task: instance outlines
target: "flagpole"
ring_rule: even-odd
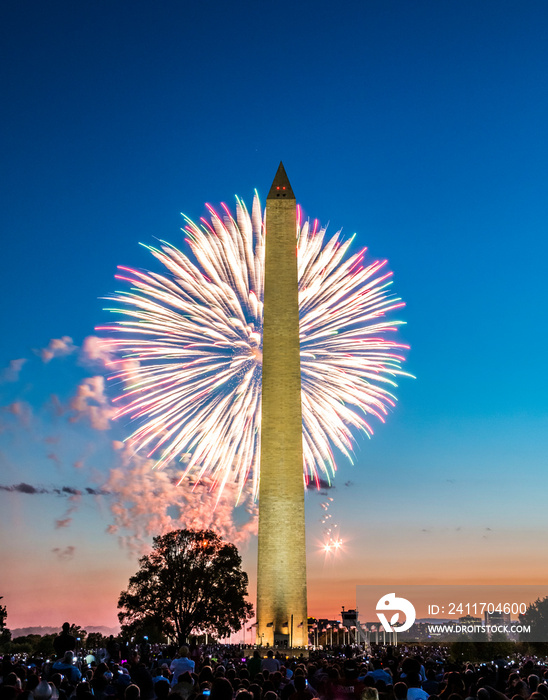
[[[292,613],[291,615],[291,619],[290,636],[290,648],[293,648],[293,621],[294,617]]]

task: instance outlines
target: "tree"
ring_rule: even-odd
[[[175,630],[174,626],[166,622],[159,616],[155,617],[143,617],[122,625],[121,635],[125,641],[134,640],[140,642],[147,638],[150,643],[166,643],[166,636],[175,637]]]
[[[34,652],[35,653],[45,658],[54,655],[54,650],[53,641],[56,635],[54,634],[46,634],[37,639],[35,643]]]
[[[11,639],[11,634],[10,630],[6,628],[7,613],[7,609],[5,605],[0,605],[0,648],[3,652],[5,645],[9,643]],[[0,596],[0,601],[4,597]]]
[[[0,605],[0,632],[4,629],[7,617],[7,610],[6,606]],[[3,597],[4,596],[0,596],[0,601]]]
[[[241,558],[235,546],[222,540],[211,530],[203,531],[181,529],[154,538],[152,552],[141,558],[139,571],[130,578],[128,589],[120,594],[118,606],[121,610],[118,616],[123,626],[136,628],[150,624],[159,625],[163,633],[176,634],[180,644],[187,642],[192,632],[207,632],[223,638],[240,629],[243,623],[253,615],[252,605],[245,600],[248,582],[247,574],[241,570]]]
[[[106,637],[98,632],[92,632],[87,635],[85,641],[85,648],[90,650],[97,649],[101,647],[105,646],[106,641]]]
[[[520,624],[524,626],[529,626],[530,632],[520,632],[520,640],[528,643],[530,653],[541,654],[546,655],[548,648],[548,596],[542,599],[538,599],[533,603],[528,606],[525,613],[519,615]]]

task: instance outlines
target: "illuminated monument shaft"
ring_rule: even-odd
[[[260,464],[257,605],[257,642],[272,645],[284,639],[292,646],[307,645],[307,606],[301,391],[296,223],[296,201],[284,168],[281,163],[267,198],[266,211],[266,235],[262,379],[261,451]]]

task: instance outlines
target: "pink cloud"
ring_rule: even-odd
[[[74,413],[70,420],[74,422],[83,417],[87,418],[94,429],[103,431],[110,429],[110,420],[115,416],[115,409],[111,406],[109,401],[105,394],[105,385],[103,376],[98,375],[84,379],[77,387],[76,395],[70,400],[70,407]]]
[[[77,509],[83,495],[79,492],[76,492],[67,499],[72,504],[66,511],[63,516],[59,519],[55,520],[55,528],[58,529],[68,527],[72,521],[72,515]]]
[[[46,364],[48,362],[53,358],[70,354],[76,350],[76,347],[69,336],[64,336],[59,339],[51,339],[47,347],[36,352]]]
[[[28,428],[30,425],[32,417],[32,409],[30,405],[25,401],[17,400],[12,403],[7,407],[7,411],[16,417],[24,427]]]
[[[111,372],[115,372],[120,375],[124,383],[131,383],[134,377],[134,370],[139,368],[141,363],[136,359],[128,359],[120,358],[116,353],[116,341],[95,336],[88,336],[84,340],[80,355],[80,360],[81,364],[99,369],[105,369]]]
[[[257,533],[257,506],[253,501],[250,490],[245,490],[240,499],[242,506],[240,522],[234,521],[234,506],[238,493],[237,485],[227,484],[220,499],[212,481],[206,478],[199,483],[187,481],[177,486],[180,475],[172,469],[153,470],[154,462],[133,453],[128,443],[119,449],[120,466],[111,470],[110,477],[104,486],[111,494],[111,511],[114,517],[114,524],[107,529],[111,533],[127,532],[118,539],[122,546],[140,554],[147,550],[152,536],[180,528],[214,529],[223,538],[236,544],[241,544]]]
[[[21,358],[20,359],[10,360],[8,367],[4,368],[0,374],[0,382],[15,382],[19,379],[19,375],[21,370],[23,366],[28,360]]]
[[[54,394],[52,394],[47,408],[51,408],[54,414],[59,417],[63,416],[65,411],[60,400],[58,396]]]
[[[54,462],[54,463],[57,467],[61,467],[61,461],[57,454],[53,452],[51,452],[47,454],[47,459],[48,459]]]
[[[80,354],[80,360],[82,364],[96,366],[98,365],[105,368],[112,369],[113,362],[117,359],[111,348],[111,341],[94,336],[89,336],[84,339]]]

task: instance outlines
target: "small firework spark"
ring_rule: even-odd
[[[222,216],[209,206],[210,222],[202,218],[200,226],[185,217],[189,255],[165,242],[149,251],[168,271],[164,275],[121,267],[119,278],[131,286],[110,299],[119,305],[111,310],[121,319],[99,330],[114,331],[117,337],[106,342],[126,360],[138,360],[138,366],[124,367],[112,377],[123,385],[117,417],[128,417],[138,425],[129,439],[131,446],[154,460],[158,469],[179,459],[183,466],[181,479],[190,476],[195,483],[205,479],[220,493],[226,484],[236,485],[239,494],[251,478],[253,495],[258,493],[259,465],[263,296],[265,224],[257,194],[250,214],[241,200],[237,199],[235,219],[224,204]],[[365,251],[349,255],[351,240],[343,240],[340,231],[328,238],[326,229],[301,221],[300,210],[297,225],[303,425],[304,479],[320,485],[320,477],[330,482],[336,469],[332,445],[351,459],[353,431],[373,432],[368,416],[382,420],[395,404],[394,390],[396,377],[403,375],[401,350],[407,348],[392,338],[401,321],[388,320],[386,316],[404,304],[390,292],[391,276],[384,261],[364,262]]]
[[[329,510],[334,500],[332,497],[329,497],[319,505],[323,511],[320,522],[323,527],[323,540],[321,546],[326,555],[330,554],[334,554],[338,552],[342,549],[343,543],[339,533],[338,524],[333,522],[332,515]]]
[[[340,550],[344,542],[339,538],[335,539],[331,538],[322,546],[326,554],[331,553],[335,553]]]

